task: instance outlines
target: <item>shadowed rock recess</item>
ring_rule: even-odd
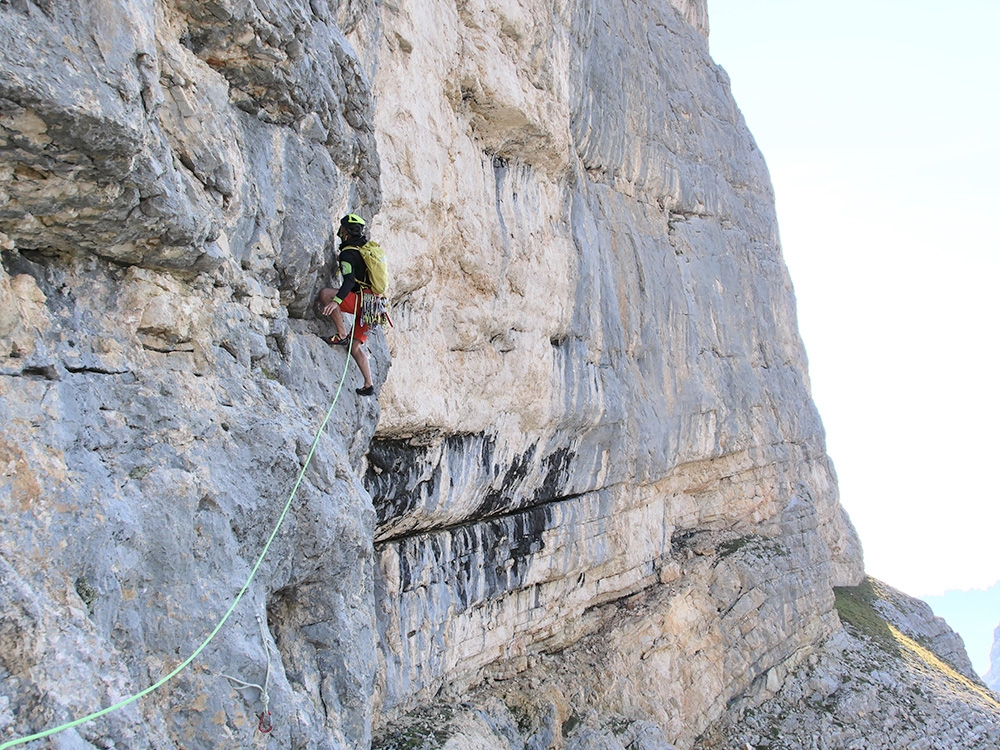
[[[288,0],[0,0],[0,505],[0,742],[52,728],[137,694],[179,665],[209,636],[250,575],[294,489],[290,510],[237,609],[190,666],[156,692],[51,740],[62,748],[456,748],[653,750],[728,747],[894,747],[841,731],[780,745],[780,722],[835,703],[837,722],[890,709],[860,676],[883,648],[897,691],[886,691],[898,727],[943,726],[956,714],[968,723],[910,737],[928,747],[999,747],[996,712],[955,635],[902,596],[865,581],[859,540],[842,509],[810,387],[765,164],[708,49],[705,0],[519,3]],[[394,328],[369,339],[378,399],[357,397],[358,369],[316,336],[333,330],[311,304],[332,276],[337,218],[349,209],[365,217],[390,258]],[[967,681],[947,695],[969,709],[945,714],[909,696],[905,675],[952,669]],[[939,662],[886,642],[889,623]],[[347,381],[327,427],[310,451],[346,365]]]

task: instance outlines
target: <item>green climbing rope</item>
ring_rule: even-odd
[[[189,657],[158,681],[141,691],[115,704],[59,726],[34,734],[6,741],[0,744],[0,750],[47,737],[101,717],[124,707],[158,689],[182,671],[194,661],[220,631],[243,598],[267,554],[272,543],[281,527],[318,445],[320,439],[333,412],[343,388],[351,358],[347,355],[344,369],[333,400],[315,436],[313,443],[275,526],[254,565],[247,580],[228,609],[211,632]],[[354,335],[354,327],[352,324],[348,353],[352,350]]]

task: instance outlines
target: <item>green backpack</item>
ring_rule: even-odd
[[[384,295],[389,285],[389,274],[384,250],[375,241],[369,240],[359,250],[366,265],[368,273],[368,286],[375,295]]]

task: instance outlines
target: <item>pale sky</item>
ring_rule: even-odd
[[[795,285],[801,331],[807,349],[814,397],[827,430],[828,450],[837,468],[842,502],[860,533],[868,573],[913,596],[926,597],[951,590],[986,589],[999,580],[1000,497],[995,476],[1000,466],[1000,414],[997,298],[1000,284],[1000,64],[1000,0],[840,0],[835,4],[804,0],[709,0],[711,55],[731,76],[734,95],[767,161],[775,187],[783,251]]]

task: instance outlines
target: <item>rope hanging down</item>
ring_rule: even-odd
[[[351,359],[350,354],[354,336],[354,327],[352,324],[351,337],[344,369],[333,400],[315,436],[313,443],[275,526],[254,565],[247,580],[228,609],[211,632],[189,657],[158,681],[141,691],[113,705],[64,724],[38,733],[6,741],[0,744],[0,750],[4,750],[32,741],[44,738],[93,720],[120,709],[157,690],[177,675],[193,662],[221,630],[248,590],[271,545],[283,523],[328,422],[339,399],[346,377]],[[266,713],[261,719],[261,726],[270,726],[269,721],[265,722]]]
[[[268,691],[271,666],[271,659],[272,643],[268,640],[263,619],[258,613],[255,617],[258,623],[266,659],[266,666],[265,677],[263,686],[253,683],[248,683],[226,674],[220,675],[236,684],[238,690],[250,688],[258,690],[263,711],[258,715],[258,729],[262,734],[270,733],[273,728],[270,718],[269,703],[270,699]]]

